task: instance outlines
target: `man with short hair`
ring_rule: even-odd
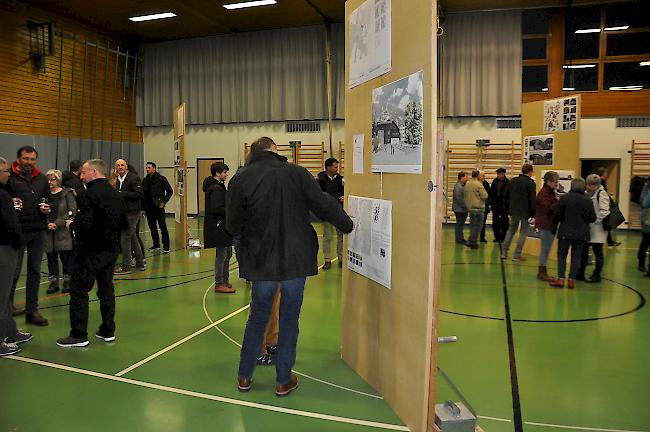
[[[486,224],[488,215],[490,211],[491,204],[489,195],[490,185],[486,180],[484,172],[480,172],[478,179],[482,184],[488,195],[488,197],[485,202],[484,217],[480,234],[480,242],[484,243],[487,242],[486,235]]]
[[[453,192],[452,210],[455,215],[455,239],[457,244],[464,244],[465,242],[463,230],[464,229],[464,225],[468,215],[468,210],[465,203],[464,190],[465,185],[468,181],[468,177],[466,171],[460,171],[458,174],[458,180],[454,187]]]
[[[507,258],[508,250],[516,232],[519,229],[520,234],[512,260],[513,262],[526,261],[521,255],[529,230],[529,226],[534,224],[536,207],[536,186],[535,181],[531,178],[533,173],[533,167],[530,163],[522,166],[522,173],[517,177],[510,181],[507,190],[507,200],[509,204],[509,213],[511,216],[511,223],[502,246],[501,258]]]
[[[470,235],[465,245],[472,249],[478,249],[478,241],[484,220],[485,207],[488,194],[480,180],[480,170],[473,170],[471,180],[467,181],[464,187],[464,200],[468,210],[470,218]]]
[[[38,312],[38,296],[40,284],[42,259],[45,248],[45,233],[47,229],[47,215],[50,211],[47,199],[49,188],[46,177],[36,165],[38,153],[33,146],[24,146],[18,149],[16,161],[12,164],[11,171],[7,184],[7,190],[11,196],[21,201],[22,207],[18,214],[23,236],[24,243],[19,249],[11,293],[11,298],[13,303],[17,283],[21,273],[24,253],[27,252],[26,309],[14,308],[13,313],[18,315],[26,312],[26,322],[39,326],[47,326],[49,321]]]
[[[244,336],[241,352],[238,379],[238,389],[243,392],[250,390],[254,370],[278,283],[281,289],[279,335],[276,362],[276,396],[286,396],[298,387],[297,376],[291,371],[295,363],[298,332],[298,324],[306,277],[318,274],[318,240],[310,221],[310,211],[320,218],[333,224],[344,233],[352,232],[353,223],[339,203],[331,196],[322,192],[318,184],[305,168],[287,163],[287,159],[277,154],[277,147],[271,138],[263,137],[251,144],[251,156],[248,164],[239,170],[230,182],[227,197],[226,229],[234,236],[240,236],[239,267],[241,277],[253,282],[251,309]]]
[[[117,175],[115,187],[121,195],[124,202],[124,209],[127,216],[128,226],[121,234],[120,242],[122,253],[122,264],[115,270],[115,274],[120,275],[131,274],[132,247],[135,257],[135,269],[141,271],[145,271],[144,255],[138,240],[137,233],[137,224],[141,216],[142,206],[142,202],[144,195],[142,188],[142,183],[136,174],[129,171],[127,161],[123,159],[118,159],[115,163],[115,170]]]
[[[158,227],[160,227],[162,238],[163,253],[169,253],[170,249],[170,240],[165,218],[165,206],[171,198],[173,194],[173,190],[166,177],[157,172],[157,165],[153,162],[146,162],[146,175],[142,182],[142,187],[145,198],[145,212],[153,243],[152,247],[148,250],[153,251],[160,249],[160,237],[158,233]]]
[[[318,174],[317,179],[322,191],[328,193],[343,205],[344,195],[344,186],[343,177],[338,173],[339,165],[339,161],[334,158],[328,158],[325,162],[325,171],[322,171]],[[323,222],[323,253],[325,262],[323,266],[323,270],[331,269],[331,263],[332,259],[331,252],[331,242],[333,233],[336,233],[337,239],[337,255],[339,268],[343,267],[343,233],[328,222]]]
[[[121,196],[109,183],[106,177],[108,166],[100,159],[93,159],[85,162],[82,167],[81,178],[88,188],[79,196],[77,213],[73,220],[66,221],[67,227],[73,231],[77,244],[77,253],[74,260],[74,268],[71,280],[70,303],[70,322],[71,328],[69,336],[56,340],[59,347],[83,347],[89,344],[87,333],[89,294],[96,280],[102,323],[96,333],[96,337],[110,343],[115,340],[115,298],[113,280],[113,270],[117,256],[121,232],[128,224],[124,209],[125,204]]]
[[[492,182],[489,193],[490,197],[490,202],[493,216],[493,220],[492,224],[494,236],[495,237],[494,241],[499,243],[503,241],[509,226],[508,215],[507,189],[509,180],[506,176],[506,169],[502,168],[496,169],[497,177]]]
[[[16,212],[16,207],[11,197],[4,189],[10,175],[10,169],[5,159],[0,157],[0,275],[4,275],[0,279],[0,357],[15,354],[20,351],[19,344],[27,342],[32,339],[32,335],[18,330],[12,314],[11,297],[12,279],[6,276],[14,273],[17,260],[17,252],[21,243],[21,229]]]
[[[85,188],[83,183],[79,177],[81,168],[81,162],[78,160],[72,160],[69,164],[69,170],[63,172],[61,186],[64,186],[73,189],[77,195],[81,193]]]

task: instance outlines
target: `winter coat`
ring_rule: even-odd
[[[486,180],[482,180],[482,184],[487,194],[487,198],[485,201],[485,210],[486,214],[490,212],[491,202],[489,193],[490,191],[490,185]]]
[[[115,188],[111,186],[108,180],[104,178],[98,178],[86,184],[87,189],[78,196],[78,209],[70,228],[74,233],[78,252],[83,253],[89,252],[94,253],[117,253],[121,231],[129,227],[124,209],[125,204],[122,198]]]
[[[23,209],[18,214],[19,221],[23,232],[29,232],[42,231],[47,229],[47,216],[40,211],[39,205],[42,199],[46,198],[49,193],[49,188],[46,177],[42,173],[39,168],[35,166],[28,181],[23,175],[23,173],[19,172],[17,163],[14,161],[12,165],[9,179],[6,188],[7,192],[14,198],[20,198],[23,203]]]
[[[344,187],[343,178],[339,173],[335,174],[333,179],[330,179],[325,170],[318,174],[317,179],[322,191],[328,193],[338,201],[339,201],[340,197],[344,196]]]
[[[453,192],[452,211],[456,213],[469,213],[465,202],[464,189],[465,185],[459,180],[458,180],[454,187]]]
[[[545,184],[540,190],[536,198],[536,210],[535,227],[544,230],[552,230],[553,226],[553,217],[558,201],[555,192],[552,188]]]
[[[226,227],[229,232],[240,239],[240,250],[238,256],[240,267],[240,277],[253,281],[279,281],[305,277],[317,274],[318,238],[309,220],[309,212],[332,224],[344,233],[350,233],[353,227],[353,222],[333,197],[321,191],[318,183],[305,168],[286,162],[286,158],[269,151],[251,153],[249,163],[237,172],[230,182],[227,194],[227,206]]]
[[[587,197],[591,198],[596,216],[596,220],[590,226],[590,243],[606,243],[608,234],[603,227],[602,220],[610,214],[610,200],[609,195],[602,185],[590,196]]]
[[[509,179],[506,178],[502,181],[496,178],[492,182],[489,193],[490,197],[490,204],[493,212],[498,212],[502,213],[508,211],[507,190],[509,182]]]
[[[14,207],[12,199],[8,192],[1,187],[0,188],[0,245],[8,245],[15,249],[19,248],[22,242],[22,232],[17,213]],[[1,277],[11,277],[6,274]]]
[[[226,185],[220,182],[216,182],[211,184],[205,194],[205,210],[204,233],[204,247],[209,248],[233,246],[233,241],[232,237],[226,230]]]
[[[218,183],[218,181],[211,176],[209,176],[205,178],[202,185],[202,189],[204,193],[207,192],[208,188],[212,185],[216,183]]]
[[[642,231],[645,233],[650,233],[650,177],[645,183],[640,194],[640,201],[642,208],[640,216],[642,224]]]
[[[61,187],[67,187],[74,190],[77,195],[82,192],[85,188],[83,183],[79,177],[69,171],[63,171],[62,176]]]
[[[160,204],[167,204],[173,194],[173,190],[166,177],[157,172],[155,172],[149,175],[146,175],[142,182],[142,187],[145,198],[145,203],[147,208],[160,208]]]
[[[473,178],[468,180],[464,187],[464,200],[468,210],[485,210],[485,205],[488,195],[487,191],[485,189],[483,184],[478,180]]]
[[[131,172],[127,172],[123,182],[121,184],[118,176],[116,179],[116,183],[115,187],[119,192],[125,204],[124,209],[127,214],[132,214],[137,213],[143,210],[142,203],[144,199],[144,194],[141,181],[137,175]]]
[[[511,180],[509,183],[507,191],[507,198],[509,205],[509,214],[515,216],[528,219],[536,216],[536,205],[535,201],[536,195],[536,185],[534,180],[525,174],[520,174],[519,176]]]
[[[571,191],[561,197],[554,211],[553,222],[555,226],[559,225],[557,232],[558,239],[589,241],[590,237],[590,231],[589,224],[596,220],[596,214],[589,198],[583,193]]]
[[[58,194],[49,194],[48,199],[51,208],[51,212],[48,216],[48,221],[57,224],[57,229],[53,231],[48,229],[45,234],[46,240],[45,244],[47,253],[59,251],[68,251],[73,250],[73,240],[71,232],[66,226],[66,220],[71,219],[77,214],[77,205],[74,191],[70,188],[64,187]]]

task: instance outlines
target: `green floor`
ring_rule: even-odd
[[[167,431],[198,430],[249,431],[265,430],[311,431],[406,430],[401,421],[373,389],[340,360],[340,270],[336,267],[308,280],[302,315],[296,370],[301,373],[299,390],[286,399],[274,397],[274,368],[260,367],[256,371],[253,391],[241,395],[235,388],[236,367],[251,290],[233,274],[236,295],[214,294],[211,289],[214,251],[200,251],[148,256],[147,271],[116,281],[118,340],[110,345],[94,339],[88,348],[72,350],[58,349],[53,342],[68,332],[67,296],[44,296],[41,302],[42,312],[52,323],[47,328],[29,328],[36,336],[15,359],[0,359],[0,431],[82,430]],[[636,269],[635,255],[639,234],[620,234],[621,248],[606,251],[605,283],[579,287],[572,292],[552,289],[534,279],[536,264],[532,258],[525,264],[506,263],[506,281],[510,303],[521,408],[525,431],[597,430],[650,431],[650,314],[647,307],[637,310],[650,285]],[[486,431],[513,431],[513,409],[501,270],[495,243],[486,243],[476,252],[455,246],[451,230],[445,229],[440,335],[457,335],[459,342],[440,346],[439,364],[481,416],[480,423]],[[458,399],[446,383],[439,379],[438,400]],[[91,303],[90,332],[99,324],[98,302]]]

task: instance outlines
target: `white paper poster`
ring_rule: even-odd
[[[174,157],[173,166],[179,166],[180,164],[180,139],[178,139],[174,141]]]
[[[181,211],[182,213],[181,204],[181,200],[180,196],[176,195],[173,196],[173,197],[175,209],[175,221],[180,224],[181,222]]]
[[[185,172],[183,167],[177,167],[176,170],[176,174],[177,174],[176,178],[177,184],[177,192],[179,196],[183,196],[184,194],[184,188]]]
[[[420,71],[394,82],[372,90],[372,172],[413,173],[411,174],[422,174],[423,124],[423,72]]]
[[[525,161],[533,165],[543,165],[550,166],[554,164],[554,135],[550,134],[550,135],[530,136],[524,137],[524,143]]]
[[[354,136],[353,151],[353,174],[363,174],[364,170],[364,156],[363,152],[364,144],[364,134],[358,134]]]
[[[349,15],[350,59],[349,89],[354,87],[390,71],[391,67],[391,0],[367,0]]]
[[[182,106],[176,111],[177,117],[177,134],[179,137],[185,135],[185,111]]]
[[[390,289],[391,285],[392,223],[392,202],[390,201],[359,197],[350,195],[348,199],[348,213],[354,222],[355,227],[348,237],[348,268]]]
[[[567,97],[569,98],[564,98],[548,100],[544,102],[544,132],[566,131],[577,130],[578,101],[578,97]]]
[[[571,189],[571,182],[575,177],[575,172],[571,170],[558,170],[554,171],[559,175],[559,180],[558,185],[556,189],[556,195],[562,195],[569,192]],[[542,178],[548,171],[547,169],[542,172]]]

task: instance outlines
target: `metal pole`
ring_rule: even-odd
[[[82,142],[83,138],[84,109],[85,84],[86,71],[87,61],[87,52],[88,46],[87,41],[84,40],[84,58],[83,67],[82,82],[81,95],[80,112],[81,110],[80,121],[79,142],[80,152],[81,154],[81,148],[83,144]]]
[[[112,150],[115,115],[115,94],[117,90],[118,73],[119,59],[119,47],[118,45],[115,61],[114,79],[114,83],[113,90],[111,98],[111,130],[110,134],[111,148]],[[120,148],[120,157],[122,157],[121,150]]]
[[[107,89],[108,79],[108,50],[105,55],[104,84],[104,88],[101,100],[102,100],[101,107],[102,107],[101,114],[101,135],[100,146],[104,145],[103,144],[104,138],[105,111],[105,101]],[[99,158],[100,151],[97,148],[97,158]],[[110,46],[110,42],[106,44]]]
[[[123,148],[123,132],[125,119],[126,105],[126,91],[128,80],[128,51],[127,49],[125,60],[124,74],[122,82],[122,111],[120,125],[120,153],[122,154],[124,153]]]
[[[332,91],[332,84],[331,39],[331,25],[329,22],[325,24],[326,30],[326,56],[327,78],[327,99],[328,121],[329,156],[334,157],[333,153],[332,138]]]
[[[67,159],[66,164],[69,163],[70,157],[70,147],[72,128],[72,113],[73,99],[74,91],[73,93],[74,85],[75,70],[76,50],[76,45],[77,41],[76,37],[77,36],[73,37],[73,42],[72,63],[71,68],[70,89],[70,93],[68,111],[68,128],[67,151]],[[58,163],[57,166],[58,169]]]
[[[90,126],[91,130],[91,134],[90,136],[91,140],[91,158],[93,154],[94,156],[95,142],[94,136],[95,128],[94,122],[95,118],[96,94],[97,78],[98,72],[99,50],[99,42],[96,46],[95,61],[95,66],[94,71],[92,91],[91,102],[91,124]]]
[[[132,103],[131,108],[136,116],[136,91],[137,79],[136,81],[137,75],[138,57],[138,53],[136,53],[134,60],[133,74],[132,97]],[[132,134],[133,130],[136,128],[137,120],[138,119],[134,119],[133,127],[130,127],[129,136],[130,145],[133,143]]]
[[[55,166],[58,166],[58,159],[60,135],[59,130],[60,126],[61,104],[62,79],[62,68],[63,46],[63,39],[61,39],[60,53],[59,60],[59,78],[58,87],[57,108],[57,112],[56,131],[57,135],[56,140],[56,149]]]

